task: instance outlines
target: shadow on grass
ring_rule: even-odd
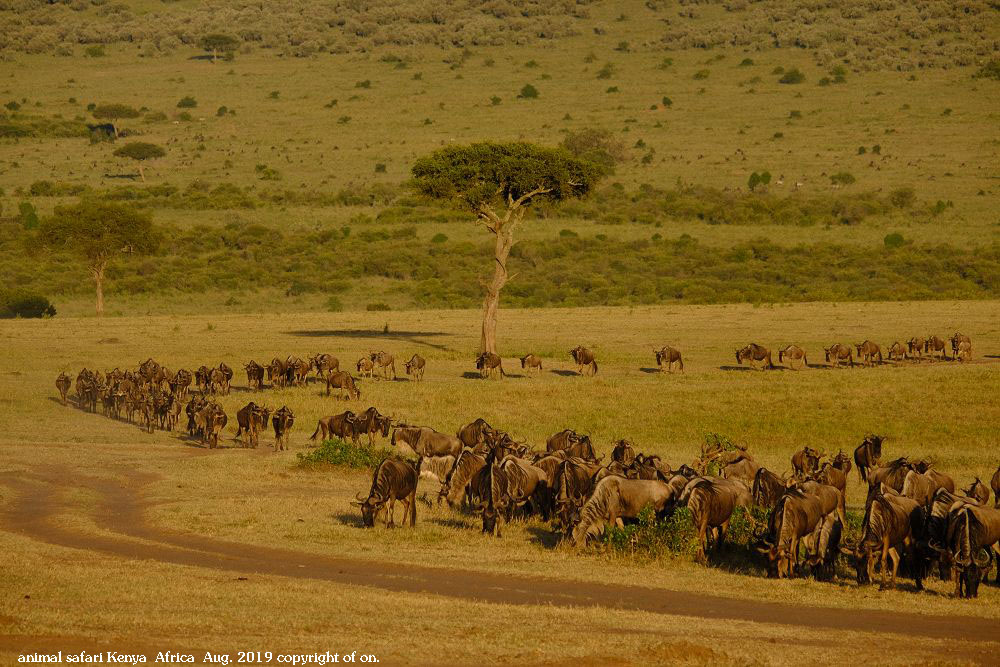
[[[456,518],[442,518],[434,517],[427,519],[427,522],[443,527],[464,530],[470,529],[470,524],[466,521]]]
[[[659,368],[651,367],[639,367],[639,371],[648,374],[658,374],[662,372]]]
[[[338,338],[383,339],[416,344],[440,350],[451,350],[446,345],[429,342],[421,339],[453,335],[445,332],[409,331],[386,331],[355,329],[344,329],[342,330],[302,330],[282,332],[289,335],[318,338],[332,337]]]
[[[339,512],[331,514],[329,518],[342,525],[357,528],[365,528],[360,513],[360,509],[356,512]]]
[[[562,532],[556,532],[549,528],[541,526],[533,526],[527,526],[526,530],[531,536],[531,541],[536,544],[550,550],[558,547],[564,536]]]
[[[565,370],[553,369],[548,372],[558,375],[562,377],[572,377],[577,376],[582,377],[582,374],[576,371],[569,370]]]
[[[504,379],[511,378],[515,379],[524,377],[523,375],[511,374],[506,374],[502,377],[495,373],[489,376],[483,376],[477,371],[464,371],[461,377],[464,379],[479,380],[488,381],[486,380],[500,381]]]

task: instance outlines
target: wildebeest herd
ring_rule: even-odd
[[[844,366],[852,367],[857,363],[867,367],[874,366],[889,362],[899,363],[908,360],[920,361],[926,359],[970,361],[972,357],[972,345],[969,336],[956,332],[947,342],[935,335],[924,337],[913,337],[904,343],[897,341],[891,344],[884,355],[881,345],[869,340],[853,344],[836,343],[824,348],[824,360],[830,367],[837,368]],[[751,343],[735,351],[738,364],[748,363],[751,368],[759,367],[763,370],[777,368],[770,349],[757,343]],[[797,370],[808,366],[806,351],[798,345],[791,344],[778,351],[778,362]],[[953,355],[948,357],[947,349],[949,343]],[[660,353],[657,351],[657,362],[660,363]]]

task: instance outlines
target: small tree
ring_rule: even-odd
[[[531,203],[540,200],[556,201],[582,196],[589,192],[604,173],[600,166],[576,157],[564,149],[542,147],[527,143],[480,143],[463,146],[448,146],[420,159],[413,166],[414,185],[419,192],[435,199],[459,203],[473,212],[479,221],[495,238],[493,278],[484,284],[485,291],[480,350],[496,353],[496,332],[500,291],[511,278],[507,270],[507,261],[514,242],[514,231],[523,219]]]
[[[162,157],[166,154],[163,148],[155,144],[143,142],[130,142],[114,151],[114,155],[118,157],[126,157],[134,160],[137,162],[141,180],[145,182],[143,167],[143,163],[147,160],[154,159]]]
[[[114,103],[98,105],[92,110],[92,114],[95,119],[111,121],[115,137],[119,137],[119,131],[117,121],[121,119],[130,118],[138,118],[140,114],[139,110],[124,104]]]
[[[200,48],[207,52],[212,53],[212,62],[215,63],[220,52],[226,54],[234,52],[239,47],[239,40],[232,36],[224,34],[214,33],[203,36],[199,41]]]
[[[96,291],[96,310],[98,317],[104,314],[103,284],[107,266],[113,257],[122,253],[149,252],[155,249],[158,239],[150,216],[133,208],[114,203],[91,201],[83,201],[75,205],[56,208],[53,215],[43,220],[39,230],[39,238],[43,246],[53,249],[64,249],[80,255],[85,261],[95,281]]]

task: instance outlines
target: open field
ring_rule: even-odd
[[[0,529],[6,555],[0,653],[37,645],[92,646],[97,639],[153,650],[185,646],[236,651],[248,641],[263,650],[356,649],[390,659],[433,663],[441,660],[552,663],[583,655],[597,662],[662,662],[670,656],[695,662],[774,662],[774,642],[782,645],[781,659],[820,663],[831,646],[886,660],[879,643],[901,632],[912,634],[890,660],[990,661],[997,649],[998,592],[991,582],[976,600],[952,600],[950,584],[932,580],[921,594],[904,578],[896,592],[857,587],[845,564],[835,584],[767,579],[753,559],[725,558],[706,570],[682,558],[614,556],[594,546],[576,554],[538,521],[511,524],[497,540],[480,535],[477,517],[419,503],[417,529],[363,530],[349,501],[369,485],[368,473],[296,465],[318,416],[375,405],[386,414],[449,432],[479,416],[537,446],[551,433],[568,426],[591,434],[601,454],[619,437],[632,437],[641,451],[660,454],[674,466],[692,459],[705,432],[718,432],[742,443],[769,468],[787,471],[789,455],[804,444],[850,451],[868,431],[888,434],[886,455],[928,455],[962,485],[996,470],[1000,339],[996,302],[903,303],[522,310],[502,313],[500,341],[511,378],[480,381],[472,368],[478,312],[460,311],[315,315],[119,318],[5,322],[0,360]],[[345,364],[374,348],[429,359],[425,382],[363,381],[361,401],[345,405],[321,395],[318,385],[248,394],[239,371],[232,394],[219,398],[231,416],[222,450],[210,451],[176,434],[141,432],[137,427],[59,405],[52,382],[60,370],[135,365],[150,355],[174,368],[226,361],[237,370],[248,360],[331,351]],[[930,362],[837,371],[819,369],[823,344],[872,338],[880,342],[959,329],[974,340],[974,363]],[[232,440],[234,410],[249,400],[290,406],[297,414],[289,452],[273,453],[267,435],[257,450],[240,450]],[[795,341],[807,348],[813,369],[753,373],[735,365],[731,350],[753,338],[772,346]],[[653,346],[670,342],[685,352],[685,373],[667,376],[651,372]],[[601,365],[597,377],[578,377],[565,351],[580,342],[595,347]],[[513,356],[531,350],[546,357],[546,370],[540,377],[524,377]],[[639,591],[615,602],[614,590],[636,585],[662,592],[655,607]],[[864,496],[853,472],[847,498],[855,508]],[[954,617],[952,621],[928,620],[930,631],[904,614]],[[433,499],[437,487],[423,480],[417,494]],[[60,564],[38,573],[37,559]],[[565,633],[566,626],[593,631]]]

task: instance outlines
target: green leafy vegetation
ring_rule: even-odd
[[[374,447],[364,443],[355,444],[338,438],[334,438],[323,442],[315,449],[307,453],[298,452],[297,457],[300,466],[307,466],[318,464],[324,464],[354,468],[364,468],[373,469],[379,465],[384,459],[396,456],[395,451],[382,447]]]

